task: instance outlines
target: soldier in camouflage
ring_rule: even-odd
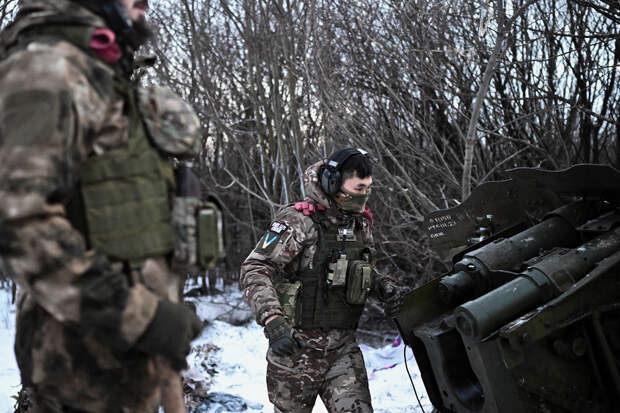
[[[159,87],[141,88],[131,76],[135,68],[134,52],[150,34],[143,16],[149,4],[144,0],[20,0],[20,10],[15,20],[0,36],[0,254],[19,290],[15,350],[23,385],[31,392],[33,412],[155,412],[164,396],[161,366],[177,371],[185,367],[191,340],[199,334],[203,323],[188,309],[178,302],[180,280],[173,270],[176,242],[172,208],[176,182],[168,157],[194,156],[200,124],[190,107],[172,93]]]
[[[374,249],[371,231],[372,215],[366,203],[372,182],[372,164],[366,153],[360,149],[348,148],[335,152],[328,160],[316,163],[304,173],[304,183],[309,199],[284,208],[277,214],[268,231],[242,265],[241,284],[246,298],[259,323],[264,326],[270,344],[267,356],[267,385],[270,401],[275,405],[275,412],[311,412],[318,395],[330,412],[373,412],[362,353],[355,339],[355,331],[368,293],[386,303],[386,313],[395,315],[402,301],[402,289],[387,276],[374,271]]]

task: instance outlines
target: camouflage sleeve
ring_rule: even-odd
[[[273,315],[283,315],[282,309],[272,282],[274,275],[278,272],[283,271],[286,266],[294,260],[299,258],[299,254],[309,245],[316,242],[317,233],[314,228],[312,219],[297,211],[291,206],[281,211],[272,222],[268,231],[261,238],[255,248],[242,264],[240,284],[246,298],[260,325],[264,325],[266,319]]]
[[[36,44],[24,51],[17,52],[0,64],[0,253],[18,285],[55,318],[83,334],[94,334],[102,341],[121,349],[130,347],[147,327],[154,315],[158,302],[156,297],[141,286],[130,287],[118,264],[112,265],[106,259],[86,250],[84,237],[66,219],[65,204],[72,189],[80,161],[94,149],[87,139],[94,134],[109,104],[102,92],[94,89],[81,71],[65,57],[51,46]]]

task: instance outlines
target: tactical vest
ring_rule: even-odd
[[[174,249],[175,239],[171,216],[170,194],[174,193],[175,182],[172,168],[168,160],[158,152],[150,139],[137,105],[136,86],[117,74],[114,79],[114,90],[124,98],[130,125],[130,137],[124,146],[109,151],[102,155],[89,157],[81,166],[77,188],[67,207],[68,218],[83,234],[89,243],[89,247],[114,259],[130,262],[137,262],[147,257],[160,256],[170,253]],[[37,39],[66,40],[90,55],[89,40],[93,30],[87,26],[73,25],[41,25],[26,30],[19,38],[15,47],[20,48]]]
[[[134,90],[125,86],[130,119],[131,133],[126,146],[112,150],[100,156],[91,157],[81,166],[79,185],[84,207],[88,239],[94,249],[115,259],[127,261],[134,261],[153,256],[162,256],[172,251],[174,247],[174,234],[171,214],[170,195],[174,190],[174,174],[169,161],[162,157],[148,139],[146,130],[135,103]]]
[[[345,255],[349,263],[347,283],[351,282],[351,273],[354,269],[353,263],[362,261],[370,263],[370,251],[364,241],[360,222],[361,218],[356,219],[352,238],[347,240],[343,232],[346,226],[339,226],[332,224],[322,211],[311,216],[318,231],[318,243],[316,252],[313,258],[313,268],[300,271],[293,277],[301,282],[295,323],[297,327],[308,329],[313,328],[320,328],[355,329],[363,310],[365,297],[357,304],[351,304],[347,296],[347,289],[351,285],[330,286],[328,282],[328,273],[330,269],[330,264],[334,265],[338,258]],[[369,288],[370,282],[370,272],[368,272],[367,286],[361,288]]]

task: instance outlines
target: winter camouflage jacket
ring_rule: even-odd
[[[241,283],[246,298],[260,325],[264,325],[266,320],[273,315],[284,315],[274,285],[274,280],[282,274],[292,274],[299,271],[312,268],[314,255],[318,246],[318,232],[314,220],[289,205],[278,212],[271,227],[273,233],[274,226],[281,224],[286,228],[270,248],[263,248],[261,241],[241,266]],[[351,216],[343,215],[336,207],[332,208],[329,199],[319,187],[318,172],[324,161],[320,161],[307,169],[303,178],[307,196],[324,207],[328,218],[335,225],[342,225],[351,221]],[[323,349],[337,348],[347,341],[354,340],[354,331],[338,329],[324,330],[308,330],[298,330],[303,338],[313,347]],[[374,244],[371,231],[371,222],[367,219],[362,219],[362,230],[364,241],[374,255]],[[375,272],[373,276],[373,291],[376,298],[377,285],[383,283],[393,283],[392,279],[386,275]]]
[[[49,394],[55,394],[68,405],[77,406],[84,411],[116,411],[121,405],[133,411],[151,411],[158,403],[157,379],[153,358],[133,347],[154,317],[160,296],[173,300],[178,294],[178,277],[171,272],[164,258],[147,259],[129,275],[122,263],[87,248],[85,238],[69,222],[66,208],[68,199],[75,189],[81,165],[88,159],[100,156],[124,145],[129,139],[129,120],[125,110],[125,100],[115,87],[118,79],[128,80],[118,64],[105,62],[87,48],[53,35],[38,36],[31,31],[49,25],[75,25],[81,38],[106,24],[99,17],[67,0],[42,1],[20,0],[21,17],[3,32],[0,56],[0,252],[20,290],[15,349],[24,385],[44,390]]]

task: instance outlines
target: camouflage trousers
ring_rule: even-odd
[[[357,343],[353,341],[344,345],[340,348],[328,351],[321,351],[309,348],[303,349],[291,357],[277,357],[269,351],[267,355],[267,384],[269,399],[275,405],[274,413],[311,413],[317,397],[320,396],[329,413],[372,413],[371,399],[363,356]]]

